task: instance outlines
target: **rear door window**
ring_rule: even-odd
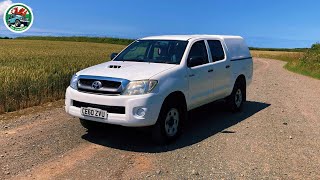
[[[214,62],[225,59],[225,56],[223,48],[221,42],[218,40],[208,40],[208,43],[210,50],[212,58],[212,62]]]

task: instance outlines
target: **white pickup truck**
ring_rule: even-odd
[[[246,88],[252,81],[253,62],[249,50],[242,37],[236,36],[204,35],[174,35],[170,36],[156,36],[139,39],[133,42],[119,54],[113,53],[111,57],[112,61],[93,66],[80,71],[72,77],[70,85],[66,90],[65,107],[66,112],[75,117],[79,117],[82,125],[90,130],[96,122],[101,123],[113,124],[131,127],[141,127],[148,126],[152,127],[152,137],[158,142],[165,143],[170,142],[178,137],[187,119],[187,112],[193,109],[216,100],[225,99],[232,111],[239,111],[246,98]]]

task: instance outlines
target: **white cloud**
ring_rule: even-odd
[[[2,17],[5,12],[5,11],[12,3],[12,1],[10,0],[3,0],[5,1],[1,1],[0,4],[0,17]]]

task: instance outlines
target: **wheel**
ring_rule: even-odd
[[[231,111],[236,112],[240,111],[242,109],[243,103],[244,102],[246,101],[246,87],[245,83],[239,80],[237,80],[235,84],[232,92],[230,96],[226,98],[228,106],[230,107]]]
[[[162,107],[156,124],[153,129],[152,134],[153,140],[158,144],[166,144],[171,142],[175,140],[181,134],[183,125],[185,121],[187,112],[185,107],[180,104],[176,101],[171,100],[166,102],[165,102]]]
[[[88,130],[90,130],[94,129],[98,127],[97,122],[87,120],[81,119],[80,118],[80,122],[82,126]]]
[[[15,27],[20,27],[21,23],[20,20],[17,19],[15,22]]]

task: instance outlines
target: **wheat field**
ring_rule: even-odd
[[[298,60],[302,58],[304,54],[304,52],[294,52],[276,51],[266,51],[256,50],[252,50],[250,51],[253,57],[264,58],[274,59],[286,61]]]
[[[13,111],[63,98],[71,77],[74,73],[84,68],[110,60],[109,56],[113,52],[118,52],[125,47],[121,45],[97,43],[77,42],[51,41],[35,40],[0,40],[0,113]]]

